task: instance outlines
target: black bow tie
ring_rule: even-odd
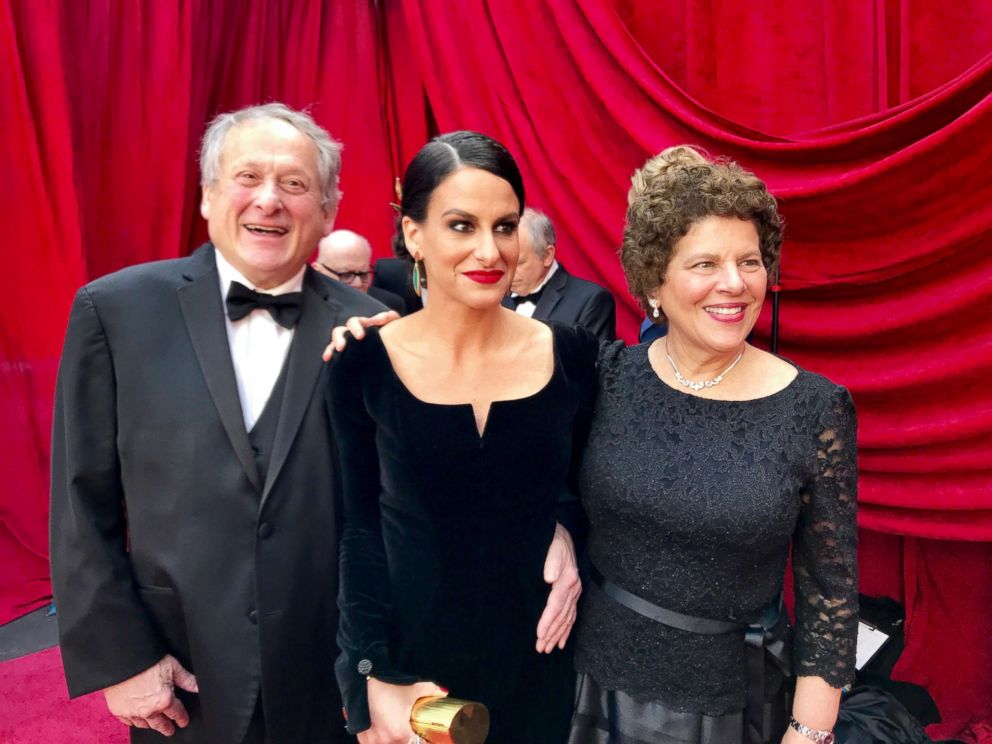
[[[542,289],[527,295],[517,295],[510,298],[513,303],[515,308],[526,302],[530,302],[536,305],[540,299],[543,292],[543,287]]]
[[[299,321],[301,308],[302,292],[295,292],[273,295],[257,292],[236,281],[232,281],[226,299],[227,312],[229,319],[233,322],[248,316],[252,311],[259,308],[267,310],[275,321],[280,325],[291,330]]]

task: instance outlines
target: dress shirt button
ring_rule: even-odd
[[[257,625],[258,619],[258,615],[257,610],[253,609],[248,613],[248,618],[253,625]]]
[[[274,530],[273,526],[270,523],[264,522],[259,525],[257,533],[261,538],[265,539],[269,537],[273,534]]]
[[[373,667],[372,662],[368,659],[363,659],[358,662],[357,666],[357,670],[360,675],[367,676],[372,673]]]

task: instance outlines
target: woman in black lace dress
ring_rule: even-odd
[[[641,346],[605,345],[598,356],[599,394],[580,477],[580,492],[590,520],[590,578],[579,615],[576,660],[579,677],[570,744],[657,744],[666,742],[720,744],[767,741],[801,744],[830,741],[842,688],[854,673],[857,608],[856,553],[856,419],[849,393],[843,388],[746,343],[765,296],[768,275],[779,259],[781,227],[774,200],[760,180],[731,162],[712,162],[690,147],[676,147],[651,159],[633,177],[621,256],[630,288],[656,322],[668,322],[667,336]],[[779,658],[790,648],[797,681],[790,723],[784,695],[779,709],[746,703],[771,696],[784,680],[761,662],[760,629],[749,632],[758,656],[746,655],[746,626],[761,621]],[[790,544],[795,578],[796,626],[791,643],[779,603]]]

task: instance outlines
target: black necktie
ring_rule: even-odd
[[[258,308],[267,310],[275,321],[280,325],[290,330],[299,322],[302,292],[295,292],[273,295],[257,292],[236,281],[232,281],[226,299],[227,312],[229,319],[233,322],[248,316],[252,311]]]
[[[542,289],[527,295],[517,295],[510,298],[513,303],[515,308],[526,302],[530,302],[536,305],[540,298],[543,291],[543,287]]]

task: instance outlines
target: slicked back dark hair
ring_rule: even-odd
[[[435,189],[450,174],[462,167],[471,167],[483,170],[508,182],[518,198],[521,214],[525,206],[525,197],[522,177],[514,159],[507,149],[498,141],[478,132],[464,130],[441,135],[428,142],[417,154],[410,163],[403,178],[401,213],[420,223],[426,218],[429,201]]]

